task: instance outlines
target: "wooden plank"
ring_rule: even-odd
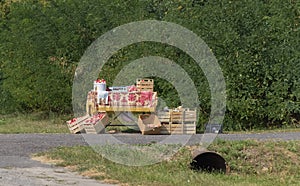
[[[195,126],[190,126],[192,127],[184,127],[183,130],[195,130]]]
[[[85,132],[88,134],[97,134],[97,133],[94,127],[85,127]]]
[[[170,112],[158,112],[157,117],[158,115],[159,120],[163,123],[169,123],[170,121]]]
[[[75,126],[71,128],[69,128],[70,132],[75,134],[80,132],[83,131],[83,128],[80,124],[79,126]]]
[[[168,124],[162,124],[162,125],[161,129],[160,134],[196,134],[196,127],[195,123],[189,124],[181,124],[172,123]]]
[[[183,111],[183,123],[185,124],[190,123],[194,123],[195,125],[197,118],[196,110],[186,109]]]
[[[161,117],[170,117],[170,113],[168,112],[158,112],[157,115]]]
[[[185,123],[182,125],[187,126],[195,126],[195,123]]]
[[[183,122],[185,123],[188,122],[196,122],[196,118],[184,118]]]
[[[153,84],[152,83],[148,84],[150,83],[141,83],[137,84],[137,89],[141,88],[139,89],[143,88],[146,89],[146,88],[153,89]]]
[[[136,82],[138,86],[138,84],[154,84],[154,80],[152,79],[142,79],[138,78]]]
[[[142,87],[138,87],[137,90],[140,91],[149,91],[153,92],[153,87],[148,87],[140,86]]]
[[[173,128],[182,128],[183,125],[181,124],[172,124],[174,123],[170,124],[170,127]]]

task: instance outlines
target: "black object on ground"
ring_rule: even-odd
[[[228,168],[227,167],[226,162],[224,158],[218,154],[214,152],[208,151],[195,151],[194,154],[193,159],[190,165],[191,165],[191,169],[198,171],[217,172],[223,173],[227,173]]]

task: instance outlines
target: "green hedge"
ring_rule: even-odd
[[[112,2],[105,0],[93,0],[89,1],[69,0],[64,1],[56,0],[49,1],[33,0],[14,2],[9,0],[0,2],[1,17],[0,24],[0,73],[1,113],[19,110],[28,112],[37,111],[48,111],[62,113],[72,113],[71,100],[73,75],[80,58],[88,46],[105,32],[117,26],[130,22],[149,19],[155,19],[177,23],[191,30],[198,35],[207,43],[214,53],[224,73],[227,89],[227,109],[224,124],[225,128],[233,130],[256,128],[265,128],[284,125],[291,126],[299,125],[300,115],[300,37],[299,29],[300,9],[300,1],[262,0],[241,0],[237,1],[221,0],[184,0],[180,1],[142,0],[116,0]],[[201,70],[187,54],[173,47],[156,43],[146,42],[132,45],[121,50],[111,58],[101,76],[111,82],[119,70],[130,61],[141,57],[153,55],[166,57],[177,62],[188,72],[198,89],[200,100],[200,126],[207,122],[210,110],[210,94],[207,81]],[[171,107],[180,104],[173,87],[163,80],[157,79],[157,84],[155,88]]]

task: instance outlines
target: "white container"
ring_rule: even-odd
[[[97,103],[100,104],[101,102],[101,98],[104,102],[104,104],[108,104],[108,91],[97,91],[98,95],[97,93]]]
[[[95,81],[94,84],[94,90],[98,92],[101,91],[106,91],[106,83],[105,82],[103,83],[104,82],[98,83]]]

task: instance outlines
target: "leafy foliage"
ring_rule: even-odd
[[[72,0],[60,1],[33,0],[21,1],[6,0],[0,2],[1,17],[0,22],[0,74],[1,112],[24,111],[49,111],[61,113],[72,113],[71,102],[71,90],[73,75],[80,58],[88,46],[105,32],[117,26],[134,21],[153,19],[177,23],[191,30],[202,38],[209,46],[216,56],[225,76],[227,91],[227,109],[224,123],[226,129],[240,129],[263,128],[287,125],[299,126],[300,118],[300,33],[299,29],[300,11],[300,1],[286,1],[274,0],[270,1],[252,0],[231,1],[227,0],[197,0],[167,1],[155,0],[105,1],[101,0],[85,1]],[[210,111],[210,95],[208,83],[201,70],[187,54],[173,47],[151,42],[144,42],[135,44],[122,49],[109,60],[100,75],[111,83],[123,66],[136,59],[147,56],[153,55],[165,57],[176,62],[186,70],[197,87],[200,100],[200,126],[207,122]],[[157,78],[156,89],[170,107],[180,104],[173,86]]]

